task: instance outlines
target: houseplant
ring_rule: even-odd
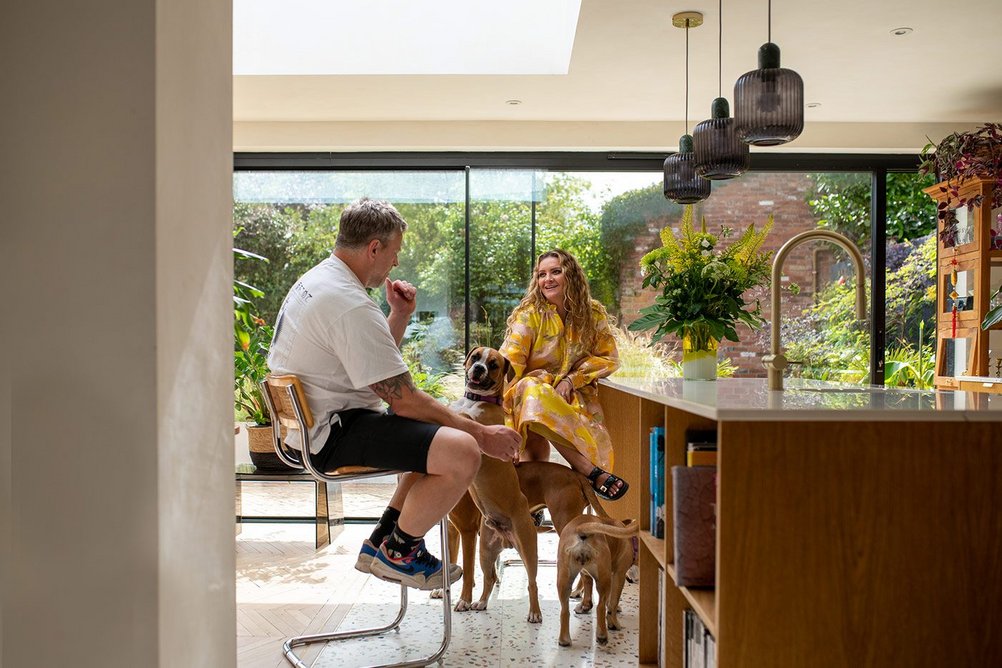
[[[719,341],[725,338],[737,342],[736,324],[740,322],[756,329],[764,324],[758,300],[753,307],[743,299],[745,291],[768,282],[771,253],[759,250],[772,226],[771,216],[762,231],[756,231],[753,224],[725,248],[719,241],[732,236],[732,230],[722,226],[718,237],[707,232],[704,218],[699,232],[694,228],[692,206],[684,209],[679,239],[667,225],[661,232],[662,246],[645,255],[640,262],[644,277],[643,286],[661,290],[653,305],[640,310],[641,317],[627,327],[632,331],[655,330],[651,340],[655,343],[668,334],[674,334],[681,338],[683,351],[683,378],[711,380],[716,377],[716,352]]]
[[[942,200],[938,205],[938,216],[941,223],[941,238],[947,246],[954,245],[957,221],[953,209],[963,206],[972,208],[981,204],[982,195],[978,194],[972,197],[961,196],[961,189],[965,181],[974,178],[987,178],[993,181],[992,209],[1002,206],[1002,123],[986,123],[972,131],[951,133],[937,143],[929,142],[923,148],[920,154],[921,160],[919,170],[921,174],[934,173],[938,181],[945,182],[940,188],[941,192],[949,194],[949,198]]]
[[[267,352],[274,331],[258,313],[253,300],[262,297],[264,293],[250,284],[235,279],[234,284],[234,384],[235,417],[247,420],[248,443],[250,457],[257,469],[270,470],[284,470],[288,467],[279,460],[274,448],[270,416],[259,385],[268,373]],[[234,248],[236,258],[268,261],[261,256]]]

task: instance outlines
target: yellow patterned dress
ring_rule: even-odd
[[[530,430],[553,442],[575,448],[597,466],[610,471],[613,466],[613,451],[610,438],[604,422],[598,396],[597,380],[613,373],[619,366],[618,353],[606,314],[598,302],[592,301],[592,308],[597,330],[596,339],[590,351],[584,351],[573,331],[567,332],[555,306],[530,307],[518,310],[509,334],[500,349],[501,354],[511,362],[515,376],[504,394],[504,408],[508,425],[519,432],[524,440]],[[554,387],[566,377],[575,387],[570,404],[562,399]]]

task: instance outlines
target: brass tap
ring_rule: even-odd
[[[861,321],[867,318],[865,291],[865,271],[862,255],[858,248],[845,236],[831,231],[818,229],[805,231],[791,238],[778,250],[773,262],[771,281],[771,354],[763,357],[763,364],[767,367],[769,390],[783,390],[783,371],[790,363],[781,352],[780,337],[780,282],[783,263],[793,248],[807,241],[818,239],[829,241],[843,247],[852,258],[856,271],[856,294],[857,316]]]

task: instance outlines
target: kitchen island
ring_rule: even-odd
[[[641,519],[640,664],[657,664],[660,646],[665,666],[682,667],[683,610],[692,608],[715,638],[717,665],[724,668],[743,666],[1002,666],[1002,396],[966,392],[897,390],[788,380],[785,391],[769,391],[765,379],[723,379],[716,381],[652,381],[614,377],[601,382],[600,396],[616,452],[616,472],[635,484],[627,498],[605,506],[613,515]],[[684,464],[687,432],[715,430],[718,446],[715,588],[697,589],[675,587],[671,475],[666,475],[666,538],[657,540],[650,532],[648,432],[654,425],[665,427],[665,469]]]

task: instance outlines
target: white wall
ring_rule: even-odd
[[[0,199],[3,203],[2,244],[8,256],[3,283],[8,345],[3,347],[11,377],[9,440],[0,421],[0,465],[9,461],[7,490],[0,475],[0,502],[8,509],[7,554],[2,562],[2,663],[11,666],[222,666],[235,665],[231,445],[230,179],[231,149],[230,4],[185,0],[107,0],[97,3],[32,2],[4,8],[0,28],[0,100]]]

